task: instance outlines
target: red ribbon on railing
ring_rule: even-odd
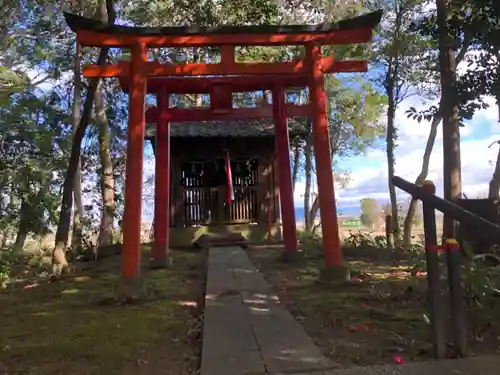
[[[460,250],[460,247],[458,243],[455,239],[447,239],[445,243],[445,250],[449,252],[455,252]]]

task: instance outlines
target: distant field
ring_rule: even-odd
[[[352,233],[360,232],[364,233],[369,234],[374,237],[377,236],[384,236],[386,235],[384,227],[377,230],[371,229],[364,226],[360,223],[354,220],[352,221],[342,221],[339,226],[340,235],[341,239],[345,239]],[[424,231],[423,227],[413,227],[412,232],[413,242],[419,242],[424,235]],[[441,228],[441,224],[439,221],[437,224],[437,230],[438,238],[440,238],[442,232]],[[297,221],[297,229],[300,230],[304,228],[304,221]],[[318,235],[322,234],[321,233],[321,226],[317,230]],[[315,223],[319,223],[318,219]]]
[[[374,236],[385,236],[385,230],[382,228],[378,230],[370,229],[364,226],[358,220],[352,219],[354,220],[340,220],[340,237],[343,239],[349,236],[350,232],[359,232],[368,233]],[[26,243],[26,250],[30,251],[37,250],[43,250],[52,248],[54,245],[55,234],[50,234],[41,239],[29,239]],[[149,242],[150,238],[149,236],[151,224],[149,223],[143,223],[142,238],[142,242]],[[423,229],[424,228],[418,227],[412,229],[412,236],[414,236],[416,242],[424,234]],[[297,223],[297,230],[303,230],[304,226],[304,221],[300,220]],[[440,237],[441,229],[441,223],[438,221],[438,238]],[[317,229],[317,233],[321,235],[321,227]],[[71,234],[70,236],[69,243],[71,243]],[[316,224],[321,221],[316,220]],[[95,237],[94,242],[98,239]]]

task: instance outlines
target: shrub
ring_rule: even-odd
[[[40,254],[36,253],[21,252],[15,251],[12,246],[0,248],[0,287],[5,288],[18,271],[22,271],[21,272],[28,268],[39,267],[41,264],[42,259]]]

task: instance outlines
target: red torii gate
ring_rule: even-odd
[[[366,71],[366,63],[362,61],[336,61],[331,57],[322,57],[321,45],[363,43],[371,41],[373,29],[380,21],[383,12],[379,11],[335,23],[312,26],[297,25],[287,26],[223,26],[211,28],[187,27],[175,27],[149,28],[112,25],[66,13],[67,23],[77,35],[77,40],[82,46],[131,48],[131,61],[114,64],[86,66],[83,71],[84,77],[120,77],[123,88],[128,86],[130,96],[125,191],[124,233],[122,259],[122,274],[125,279],[136,279],[140,274],[140,243],[142,179],[145,125],[146,119],[157,122],[157,156],[156,185],[162,193],[156,202],[155,213],[161,217],[158,226],[160,236],[155,240],[154,257],[161,261],[167,257],[168,240],[169,148],[169,121],[184,121],[224,119],[230,120],[263,117],[274,117],[284,237],[286,252],[295,253],[297,249],[286,116],[308,116],[312,118],[325,263],[328,268],[342,267],[342,257],[338,227],[329,140],[326,97],[324,89],[324,73]],[[198,46],[216,46],[220,48],[221,60],[220,64],[161,64],[156,61],[148,61],[148,49],[160,47],[193,47]],[[235,61],[234,46],[251,46],[304,45],[306,50],[305,59],[278,63],[239,63]],[[271,88],[273,95],[273,108],[256,108],[232,109],[231,94],[236,91],[253,91]],[[169,94],[209,92],[212,98],[210,109],[183,109],[169,108]],[[310,86],[310,101],[308,105],[298,106],[285,103],[284,87]],[[157,92],[158,108],[145,111],[145,97],[148,91]],[[159,76],[224,76],[216,78],[147,78]]]
[[[296,105],[284,102],[285,95],[277,93],[276,105],[275,109],[284,108],[285,112],[273,111],[272,106],[232,109],[232,93],[272,89],[273,93],[277,90],[274,78],[259,82],[259,76],[247,76],[229,79],[207,78],[174,79],[170,78],[149,78],[147,82],[147,93],[156,93],[157,105],[146,110],[146,122],[157,124],[156,133],[155,196],[155,233],[153,249],[153,257],[156,265],[162,266],[168,256],[170,214],[168,213],[170,197],[169,181],[170,177],[170,122],[208,121],[221,120],[225,121],[260,118],[274,118],[279,179],[281,182],[279,187],[283,225],[284,248],[284,257],[292,256],[298,252],[291,170],[290,165],[288,132],[286,117],[300,117],[309,115],[308,105]],[[169,98],[171,94],[180,94],[182,93],[210,93],[211,108],[169,108]],[[281,80],[282,89],[289,87],[305,86],[307,82],[304,78],[291,76],[288,80]],[[128,91],[130,85],[129,77],[120,77],[120,83],[124,91]]]
[[[289,152],[289,143],[286,117],[305,117],[310,115],[309,105],[297,105],[284,102],[285,94],[278,91],[293,87],[297,88],[307,86],[307,76],[294,75],[290,76],[280,76],[278,86],[274,77],[249,76],[225,78],[161,78],[157,77],[147,78],[147,92],[157,94],[157,106],[146,110],[146,123],[157,123],[156,139],[155,190],[155,219],[153,255],[156,265],[164,265],[168,254],[170,216],[168,212],[170,196],[169,184],[170,174],[170,130],[169,126],[171,122],[212,121],[221,120],[225,121],[260,118],[274,118],[280,195],[284,243],[284,257],[293,257],[298,251],[292,181]],[[232,93],[254,91],[270,89],[273,93],[273,101],[276,105],[274,112],[272,106],[232,109]],[[209,93],[211,108],[169,108],[169,94],[187,94]],[[335,65],[335,72],[367,71],[366,61],[346,61]],[[124,92],[128,92],[130,85],[129,76],[120,76],[120,84]]]

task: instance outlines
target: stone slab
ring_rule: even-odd
[[[218,375],[223,374],[248,375],[265,374],[265,367],[257,343],[248,320],[246,308],[242,301],[237,282],[231,266],[234,251],[227,251],[223,248],[214,248],[210,250],[208,262],[203,333],[203,339],[201,369],[201,375]]]
[[[270,288],[262,274],[258,271],[241,248],[235,247],[216,247],[209,250],[203,336],[203,346],[201,375],[226,375],[273,374],[281,372],[293,373],[330,368],[334,367],[312,342],[303,329],[280,302],[276,295],[270,292]]]
[[[202,375],[335,375],[500,375],[500,356],[472,358],[434,362],[412,363],[398,366],[394,365],[372,366],[333,370],[337,366],[323,356],[319,349],[315,346],[302,327],[292,316],[273,293],[262,275],[253,265],[243,250],[237,247],[210,248],[208,263],[203,335],[203,348],[201,370]]]
[[[206,300],[205,312],[204,317],[201,374],[206,375],[230,374],[239,375],[252,375],[264,373],[265,369],[260,352],[246,315],[246,310],[239,295]]]
[[[248,307],[250,314],[250,319],[264,362],[269,373],[309,371],[332,368],[333,364],[321,353],[320,349],[316,347],[303,328],[291,315],[286,308],[279,303],[279,299],[273,294],[265,294],[244,292],[243,297],[243,303]]]

